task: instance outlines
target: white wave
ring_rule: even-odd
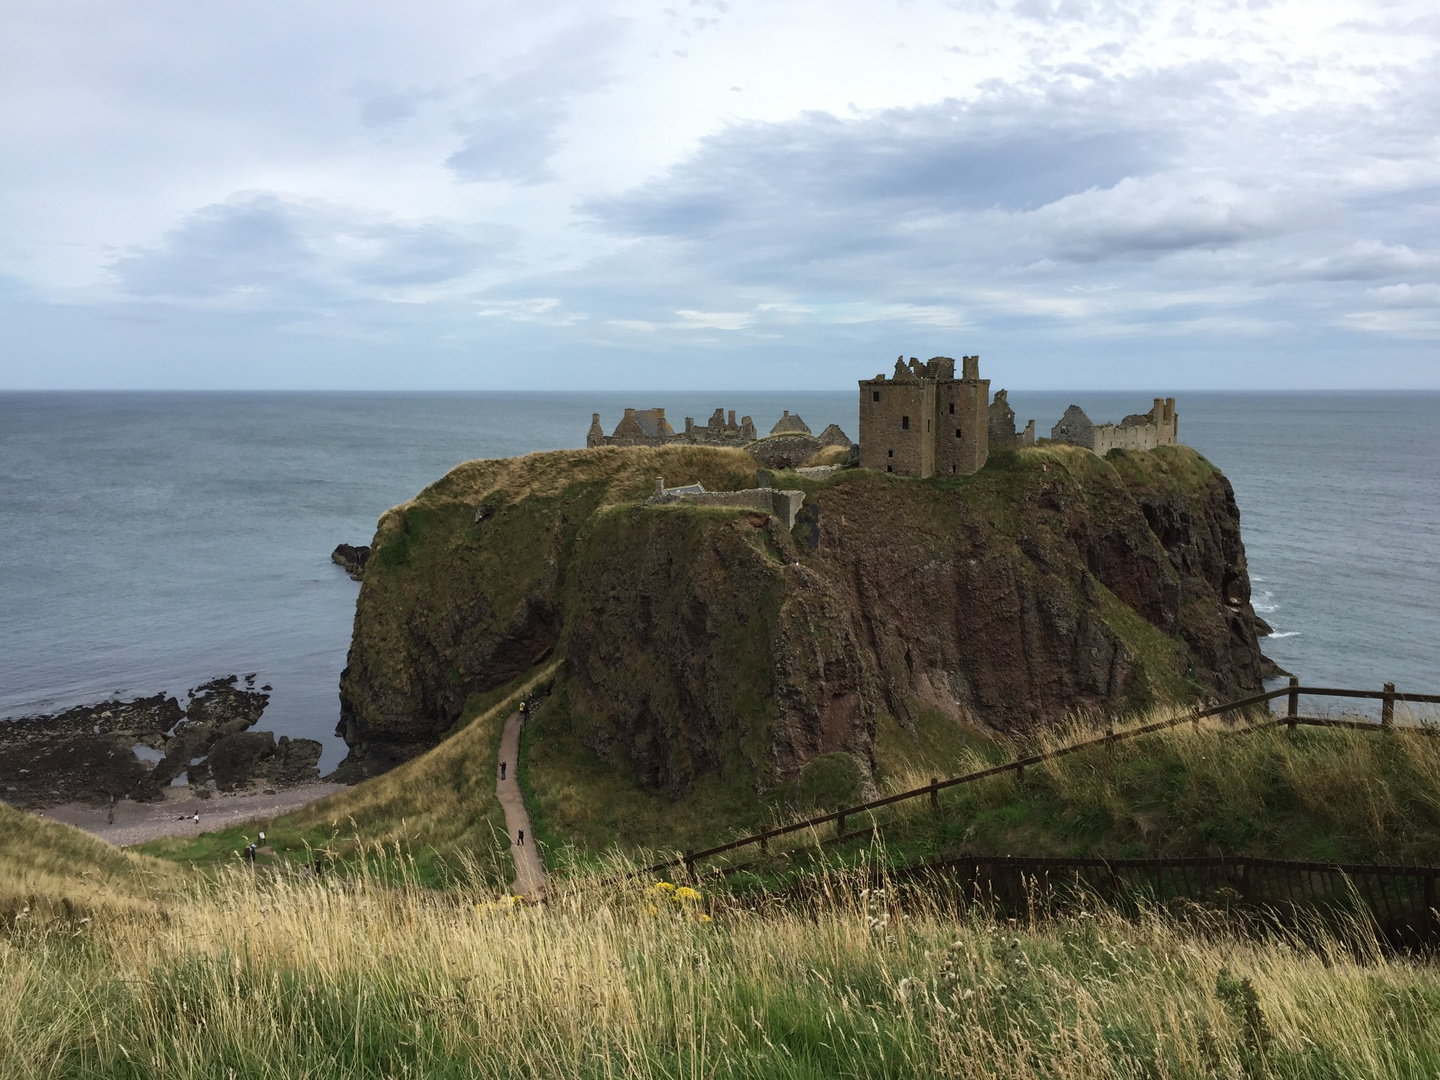
[[[1252,597],[1252,605],[1253,609],[1257,614],[1266,615],[1278,609],[1279,605],[1274,600],[1272,591],[1262,589],[1260,598],[1257,600]]]
[[[1275,632],[1267,636],[1267,639],[1277,639],[1297,636],[1301,633],[1296,631],[1289,632]]]

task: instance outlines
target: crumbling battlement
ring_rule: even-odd
[[[658,446],[679,444],[745,447],[757,440],[758,435],[751,416],[744,416],[737,425],[734,409],[730,410],[727,417],[723,409],[717,408],[705,425],[699,427],[691,417],[685,418],[684,432],[676,432],[666,420],[664,408],[641,410],[628,408],[612,435],[606,436],[601,425],[599,413],[592,413],[592,423],[587,435],[587,447],[608,446]]]
[[[1129,414],[1118,424],[1094,424],[1079,406],[1072,404],[1058,423],[1052,428],[1051,437],[1054,441],[1083,446],[1101,456],[1114,449],[1143,451],[1153,449],[1157,446],[1178,444],[1178,417],[1174,398],[1155,398],[1151,411],[1144,414]]]
[[[665,488],[663,478],[657,476],[655,492],[647,503],[658,505],[681,503],[688,505],[748,509],[771,513],[784,522],[787,529],[793,528],[799,511],[804,502],[805,492],[797,490],[779,490],[768,487],[730,491],[708,492],[699,483],[673,488]]]

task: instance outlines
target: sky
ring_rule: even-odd
[[[0,17],[0,389],[843,389],[912,357],[982,355],[982,373],[1016,389],[1440,389],[1440,8],[1432,0],[1179,3],[1166,0],[746,0],[445,2],[6,0]]]

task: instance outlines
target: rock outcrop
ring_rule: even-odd
[[[435,744],[459,717],[467,698],[511,681],[559,651],[567,661],[560,689],[576,731],[595,752],[676,796],[714,769],[744,769],[763,787],[787,781],[816,756],[842,750],[869,761],[876,717],[887,712],[909,727],[927,710],[1011,733],[1058,721],[1074,709],[1137,710],[1159,702],[1229,697],[1257,689],[1270,669],[1259,649],[1235,501],[1228,480],[1198,454],[1181,446],[1101,459],[1074,447],[1051,447],[1011,453],[971,478],[917,481],[856,469],[801,483],[807,495],[793,530],[765,512],[643,505],[657,475],[691,478],[713,491],[748,487],[757,460],[741,451],[698,448],[604,450],[468,463],[382,519],[361,595],[341,697],[349,776],[375,772]],[[472,519],[480,501],[497,509],[480,527]]]
[[[331,557],[333,562],[345,569],[352,579],[358,581],[362,580],[365,565],[371,553],[371,548],[367,546],[354,546],[343,543],[335,547]]]
[[[0,799],[22,808],[35,808],[71,801],[103,802],[117,797],[145,801],[160,799],[166,787],[183,776],[192,787],[208,791],[212,782],[223,791],[259,782],[272,786],[317,780],[321,744],[313,740],[281,740],[282,750],[276,750],[272,733],[248,731],[261,717],[270,695],[253,689],[254,676],[247,676],[245,686],[233,675],[208,682],[188,692],[184,708],[176,698],[162,695],[76,707],[57,714],[0,721]],[[236,755],[234,747],[267,742],[270,754]]]

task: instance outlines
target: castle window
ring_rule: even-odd
[[[880,391],[872,391],[872,402],[880,402]]]
[[[887,452],[887,457],[892,458],[893,458],[893,449],[888,451]]]
[[[887,472],[893,472],[893,466],[891,466],[887,465]]]
[[[926,431],[928,434],[931,430],[931,420],[927,418],[926,423]]]
[[[908,430],[910,426],[910,416],[902,416],[902,429]]]
[[[955,431],[955,439],[962,439],[962,430],[958,427]]]
[[[955,406],[953,402],[949,406],[949,413],[954,415],[955,410]]]

